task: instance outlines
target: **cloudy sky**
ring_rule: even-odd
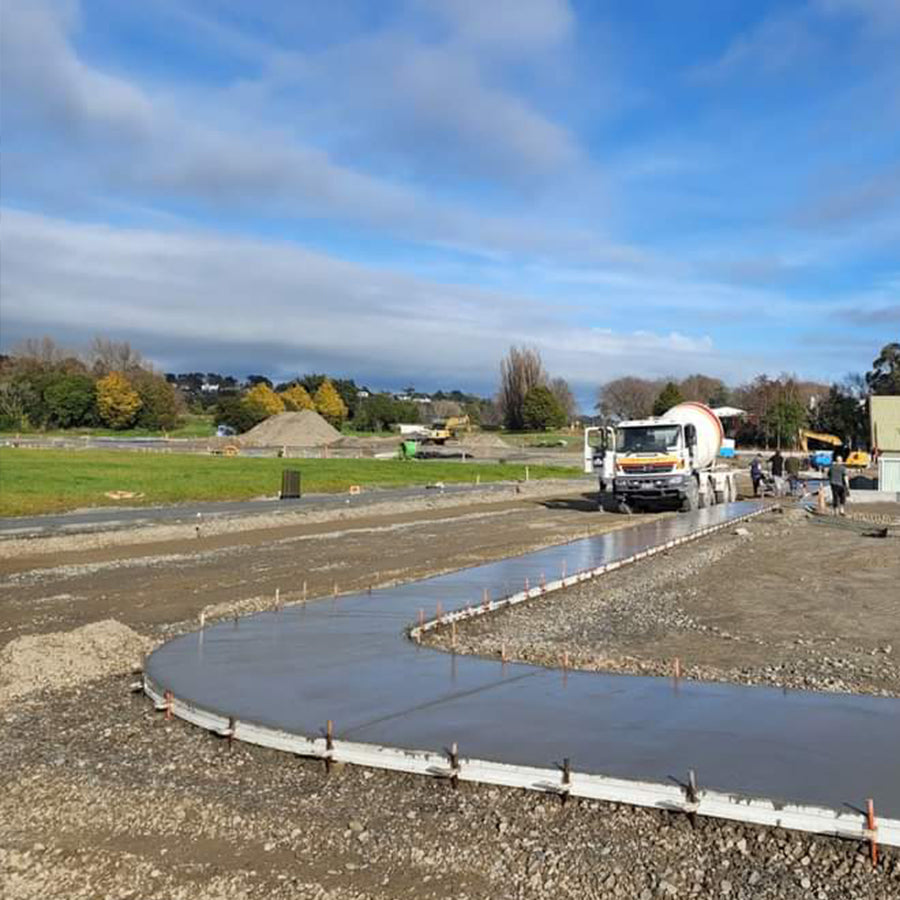
[[[679,375],[701,370],[735,383],[764,370],[828,379],[868,367],[882,344],[900,338],[900,0],[818,0],[748,3],[744,0],[324,0],[237,2],[230,0],[2,0],[2,215],[0,219],[0,334],[4,351],[24,337],[48,334],[77,347],[98,333],[129,339],[165,370],[264,372],[276,377],[322,369],[380,387],[494,389],[498,360],[510,343],[537,345],[553,373],[568,377],[587,406],[598,383],[620,374]]]

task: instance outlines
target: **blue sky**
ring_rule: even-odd
[[[2,347],[45,333],[76,346],[98,333],[129,339],[165,370],[265,371],[279,378],[314,369],[349,375],[374,386],[494,388],[499,358],[511,343],[537,345],[552,372],[569,378],[587,407],[598,384],[619,374],[683,375],[702,370],[735,384],[765,370],[827,380],[867,368],[882,345],[900,333],[900,0],[810,0],[806,2],[561,0],[401,0],[377,3],[75,0],[4,0],[2,7],[2,207],[0,257]]]

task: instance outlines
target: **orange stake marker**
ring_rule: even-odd
[[[673,664],[674,672],[674,676],[676,679],[681,677],[681,673],[680,658],[676,657]]]
[[[876,833],[876,829],[874,807],[874,800],[870,797],[867,801],[867,827],[870,834],[870,850],[873,867],[877,866],[878,862],[878,847]]]

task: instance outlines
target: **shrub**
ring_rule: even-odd
[[[59,375],[44,390],[44,399],[51,421],[62,428],[66,428],[91,425],[95,423],[97,394],[93,380],[88,375]]]

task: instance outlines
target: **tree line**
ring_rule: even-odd
[[[151,430],[172,430],[185,410],[183,398],[163,376],[155,371],[128,343],[96,338],[86,355],[78,355],[66,350],[48,338],[24,341],[11,356],[0,356],[0,428],[7,430],[88,427],[105,427],[118,430],[135,427]]]
[[[802,428],[836,435],[852,447],[862,447],[869,441],[866,398],[871,395],[900,395],[900,343],[892,342],[883,347],[867,373],[849,373],[842,381],[829,384],[802,380],[786,372],[775,378],[762,374],[744,384],[729,389],[721,379],[699,374],[683,378],[646,379],[634,376],[621,377],[603,384],[598,392],[596,407],[601,421],[612,422],[658,415],[682,401],[699,401],[714,407],[733,406],[746,411],[736,427],[735,436],[740,443],[770,446],[792,447],[796,442]]]

